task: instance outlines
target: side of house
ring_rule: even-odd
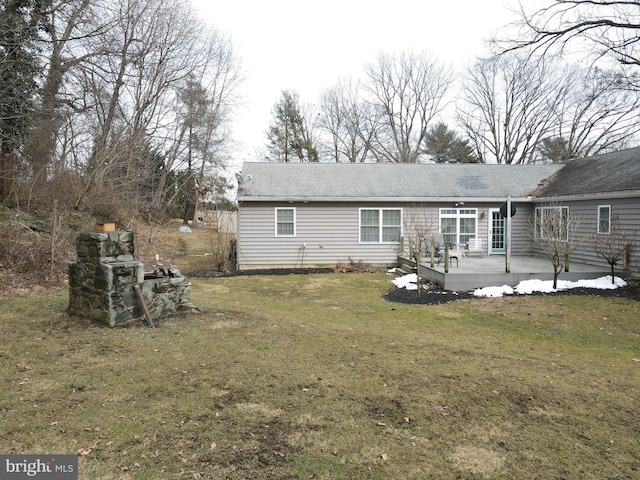
[[[544,208],[565,208],[568,215],[574,218],[577,225],[571,239],[574,245],[571,262],[607,267],[608,263],[596,253],[596,245],[610,245],[614,248],[624,243],[626,254],[616,266],[616,270],[624,271],[633,276],[640,278],[640,147],[569,161],[548,184],[538,192],[533,201],[532,219],[535,223],[535,211]],[[533,252],[540,252],[534,243]]]
[[[501,202],[469,202],[463,206],[450,202],[415,203],[411,202],[247,202],[243,203],[239,216],[238,245],[238,269],[325,267],[333,267],[338,264],[353,261],[379,266],[395,265],[398,255],[409,255],[409,240],[419,231],[428,239],[434,237],[442,249],[447,244],[462,247],[472,239],[481,239],[483,254],[504,254],[506,247],[506,226],[500,214]],[[512,219],[512,250],[523,255],[531,254],[531,236],[528,232],[530,204],[514,202],[518,211]]]
[[[362,242],[359,234],[360,211],[379,211],[391,213],[398,212],[398,204],[386,202],[355,202],[351,203],[321,202],[295,202],[244,202],[239,210],[238,251],[238,269],[273,268],[331,267],[341,262],[360,261],[378,265],[392,265],[396,260],[399,253],[399,243],[392,231],[395,225],[387,225],[386,239],[374,239],[373,236],[367,241]]]
[[[460,248],[473,239],[481,239],[484,254],[505,254],[506,224],[500,213],[500,208],[510,195],[518,213],[512,218],[512,252],[531,253],[531,243],[528,228],[531,194],[542,181],[556,172],[561,167],[556,165],[519,166],[478,165],[319,164],[294,164],[248,163],[243,168],[244,177],[252,179],[239,187],[237,262],[239,269],[311,267],[332,267],[337,264],[351,261],[377,265],[394,265],[399,254],[408,254],[408,243],[416,228],[428,228],[444,249],[444,243]]]
[[[626,267],[632,275],[640,276],[639,236],[640,228],[640,148],[573,160],[565,164],[539,165],[492,165],[474,164],[430,165],[408,164],[319,164],[246,163],[243,167],[244,182],[238,189],[238,218],[237,268],[243,269],[309,267],[330,267],[349,261],[378,265],[394,265],[398,255],[409,255],[409,242],[418,228],[424,235],[425,229],[441,243],[460,247],[471,240],[480,240],[484,255],[505,254],[507,222],[511,223],[511,255],[544,255],[534,239],[537,224],[544,209],[556,208],[579,221],[571,239],[576,244],[570,262],[606,267],[608,262],[596,254],[594,244],[614,237],[617,227],[622,228],[628,247],[626,256],[616,268]],[[499,209],[509,196],[516,208],[515,216],[504,219]]]

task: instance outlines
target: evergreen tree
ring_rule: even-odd
[[[563,162],[575,157],[575,155],[572,155],[567,140],[562,137],[547,137],[542,140],[539,149],[540,153],[545,160],[553,162]]]
[[[288,162],[296,161],[303,162],[318,162],[318,154],[310,135],[309,129],[302,114],[297,93],[283,90],[281,100],[273,107],[273,121],[267,133],[268,145],[268,157],[269,161]]]
[[[429,129],[425,137],[425,148],[424,152],[429,155],[437,163],[475,163],[479,162],[478,157],[474,155],[473,150],[468,141],[459,137],[455,131],[449,130],[445,123],[441,122]]]
[[[0,199],[6,198],[11,189],[15,155],[23,146],[30,127],[38,88],[37,79],[42,71],[36,56],[35,44],[40,26],[41,12],[46,1],[38,0],[3,0],[0,4],[0,179]]]

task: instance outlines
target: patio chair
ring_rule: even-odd
[[[442,257],[443,256],[441,252],[438,244],[435,244],[433,253],[434,259],[437,262],[438,266],[440,262]],[[427,247],[425,251],[425,259],[428,259],[430,262],[431,256],[431,252],[430,247],[428,244]]]
[[[483,256],[484,254],[483,242],[482,239],[472,238],[467,242],[466,247],[466,253],[468,256],[475,255],[473,254]]]
[[[459,263],[459,257],[463,256],[463,251],[458,244],[454,243],[450,243],[449,246],[449,259],[450,265],[451,267],[454,259],[456,262],[456,267],[458,267]],[[442,258],[444,259],[444,254],[443,252]]]
[[[444,252],[440,251],[440,247],[437,243],[434,248],[434,259],[436,260],[436,264],[439,266],[441,261],[445,258]],[[458,260],[458,256],[450,252],[449,257],[450,265],[451,267],[454,259],[456,262],[456,268],[459,265]],[[426,258],[431,258],[431,253],[429,249],[427,249]]]

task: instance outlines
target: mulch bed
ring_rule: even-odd
[[[229,272],[221,272],[214,269],[205,269],[190,271],[182,274],[188,277],[202,278],[221,277],[256,275],[283,275],[306,274],[331,273],[335,271],[333,268],[275,268],[271,269],[266,269],[244,270]]]
[[[426,290],[422,290],[419,297],[416,290],[408,290],[404,288],[399,288],[388,293],[383,298],[387,301],[406,304],[427,305],[434,305],[453,302],[457,300],[485,298],[486,297],[476,297],[470,292],[453,292],[444,290],[431,286]],[[576,288],[550,293],[543,293],[537,292],[530,295],[562,296],[571,295],[586,295],[596,297],[624,298],[636,301],[640,301],[640,283],[637,281],[630,281],[628,286],[610,290],[587,288]]]

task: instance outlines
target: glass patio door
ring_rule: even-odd
[[[499,209],[492,209],[490,212],[490,218],[491,222],[490,227],[490,254],[502,254],[506,253],[506,219],[501,216]]]

